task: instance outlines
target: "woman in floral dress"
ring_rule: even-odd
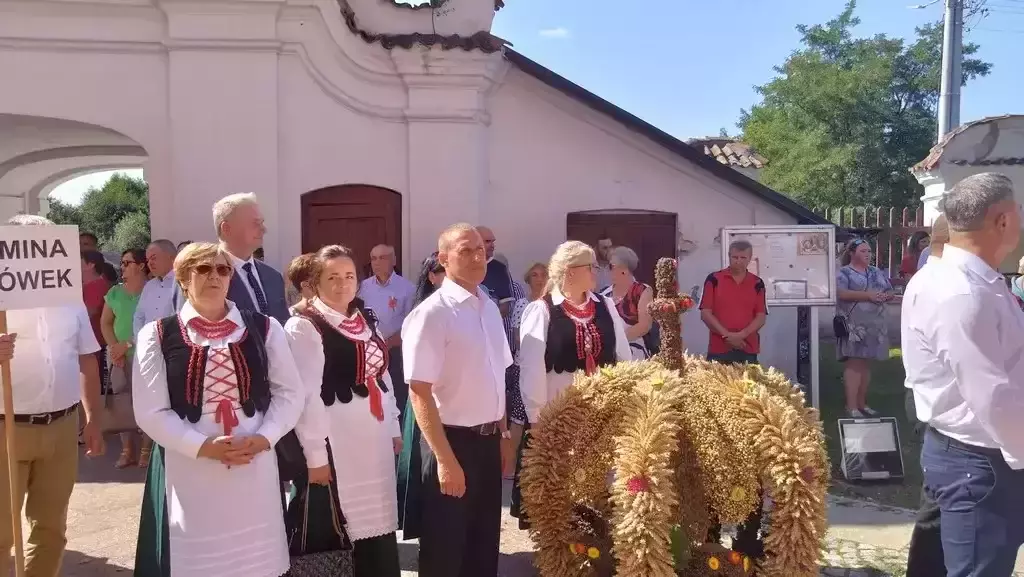
[[[872,253],[871,246],[864,239],[855,239],[849,243],[842,257],[842,266],[837,273],[837,314],[845,318],[849,333],[848,337],[837,339],[837,358],[844,363],[844,380],[847,413],[852,417],[857,418],[879,416],[866,402],[866,397],[871,375],[871,360],[888,360],[890,343],[887,329],[886,304],[893,299],[892,287],[887,274],[871,264]]]

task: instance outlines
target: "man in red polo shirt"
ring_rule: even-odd
[[[700,306],[701,318],[710,330],[710,335],[707,359],[727,363],[757,363],[759,351],[759,331],[766,319],[765,285],[761,279],[747,270],[752,254],[752,246],[747,240],[735,240],[729,247],[729,267],[710,274],[705,281]]]

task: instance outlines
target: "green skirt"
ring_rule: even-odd
[[[164,450],[154,442],[143,495],[134,572],[134,577],[170,577],[170,551],[166,499]]]
[[[403,427],[403,447],[399,457],[397,477],[398,481],[398,499],[399,527],[402,531],[403,540],[418,539],[421,535],[421,503],[422,473],[421,432],[417,424],[410,399],[406,406]]]

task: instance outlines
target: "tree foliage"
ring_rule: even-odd
[[[89,188],[79,206],[72,206],[51,198],[49,218],[58,224],[77,224],[82,232],[91,232],[99,238],[101,249],[119,252],[132,248],[144,248],[150,242],[148,186],[144,180],[130,177],[116,172],[101,188]]]
[[[798,26],[802,46],[775,70],[779,76],[757,89],[763,100],[741,115],[742,139],[770,160],[762,175],[763,183],[790,195],[809,206],[865,205],[902,205],[915,204],[923,191],[907,169],[927,155],[935,137],[941,72],[942,24],[930,24],[916,29],[916,37],[911,41],[880,35],[855,39],[852,31],[860,22],[855,16],[856,0],[850,0],[841,14],[824,25]],[[979,45],[967,42],[963,49],[963,82],[988,74],[992,65],[974,57]]]

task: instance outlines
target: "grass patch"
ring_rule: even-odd
[[[826,434],[828,452],[832,465],[833,482],[829,492],[845,497],[870,500],[884,505],[914,509],[918,508],[923,477],[919,462],[921,439],[914,431],[913,426],[908,420],[905,409],[905,376],[899,349],[891,349],[889,359],[872,363],[872,375],[868,391],[868,405],[885,416],[895,417],[897,421],[906,477],[901,481],[849,483],[844,479],[839,465],[841,454],[837,419],[845,417],[845,403],[842,374],[844,366],[836,360],[834,342],[822,342],[820,349],[820,408]]]

